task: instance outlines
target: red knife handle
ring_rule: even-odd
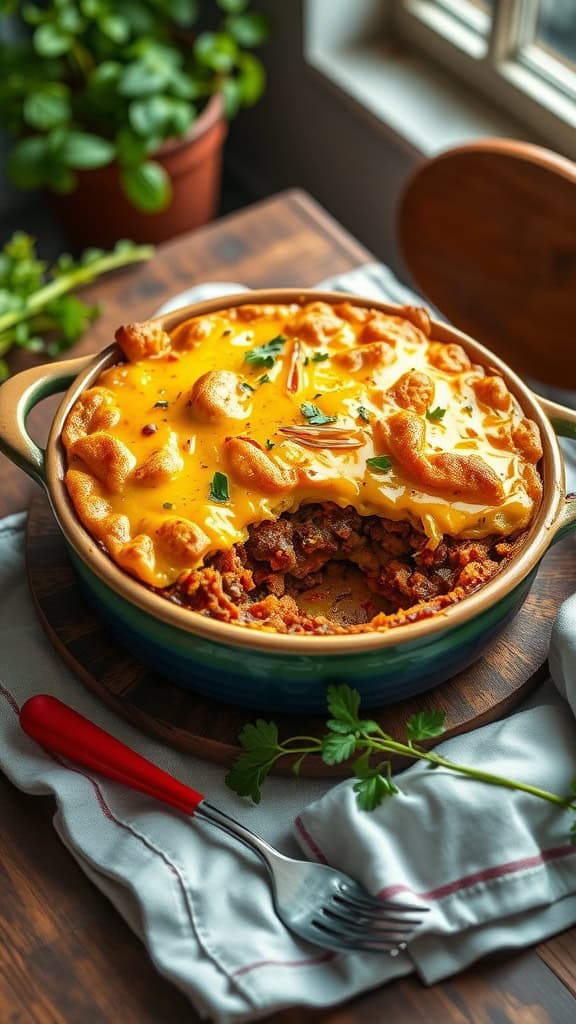
[[[21,711],[20,722],[24,731],[46,749],[131,788],[142,792],[191,815],[204,798],[201,794],[180,782],[56,698],[48,695],[37,695],[26,701]]]

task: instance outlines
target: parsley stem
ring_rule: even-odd
[[[86,265],[77,267],[70,271],[62,274],[25,299],[22,308],[9,311],[0,316],[0,333],[31,317],[51,301],[81,285],[87,284],[100,275],[134,262],[140,262],[149,258],[153,252],[153,246],[135,246],[128,249],[108,253]]]
[[[450,770],[489,784],[525,792],[563,807],[572,807],[574,798],[569,797],[565,798],[534,786],[451,761],[433,752],[424,751],[411,744],[394,741],[390,738],[379,739],[367,738],[358,742],[359,747],[361,743],[366,749],[394,754],[400,754],[415,759],[423,760],[440,767],[444,767]]]

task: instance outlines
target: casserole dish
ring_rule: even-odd
[[[462,345],[472,360],[501,375],[525,414],[538,424],[543,446],[542,474],[544,485],[543,499],[528,530],[527,541],[502,572],[464,600],[426,619],[385,632],[336,635],[283,634],[245,630],[174,605],[123,572],[88,534],[76,516],[64,484],[66,461],[61,434],[67,415],[81,393],[93,385],[101,372],[121,359],[116,344],[94,357],[84,357],[26,371],[10,380],[0,389],[0,446],[7,455],[45,488],[69,549],[70,556],[87,596],[121,641],[144,662],[184,686],[218,699],[259,710],[296,713],[324,711],[326,684],[344,680],[359,690],[366,708],[405,699],[438,684],[469,665],[519,608],[529,591],[540,561],[550,545],[576,526],[576,503],[566,498],[562,456],[555,433],[576,438],[576,412],[536,397],[500,359],[455,329],[433,321],[433,338]],[[275,289],[249,293],[251,304],[291,303],[301,301],[366,305],[391,315],[401,315],[400,307],[348,295],[304,290]],[[52,424],[46,450],[40,449],[26,432],[26,418],[31,408],[45,396],[68,388]],[[152,323],[169,332],[185,320],[246,303],[246,293],[204,301],[157,318]]]

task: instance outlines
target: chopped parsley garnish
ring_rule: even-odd
[[[306,356],[304,360],[304,364],[303,364],[305,367],[308,366],[309,362],[310,361],[308,356]]]
[[[258,383],[260,384],[264,384],[270,382],[271,378],[268,374],[264,374],[263,376],[259,378]]]
[[[256,390],[252,385],[247,382],[242,382],[241,384],[241,388],[246,391],[249,392],[253,392]]]
[[[266,449],[269,450],[273,449],[275,447],[275,443],[268,438],[265,443],[266,443]]]
[[[470,414],[474,413],[473,412],[473,408],[471,405],[467,405],[463,407],[464,411],[468,412]]]
[[[156,408],[167,409],[169,404],[167,400],[160,400],[155,403],[154,404],[154,408]]]
[[[381,455],[383,456],[376,456],[366,459],[366,465],[375,471],[385,472],[391,469],[392,465],[391,459],[387,456]]]
[[[360,405],[357,410],[357,414],[364,422],[369,422],[370,418],[370,414],[368,410],[364,406]]]
[[[337,417],[335,416],[327,416],[321,411],[317,405],[309,402],[305,402],[301,404],[300,409],[302,414],[308,421],[310,425],[322,425],[335,422]]]
[[[440,421],[443,419],[447,409],[439,407],[432,409],[426,409],[426,418],[430,421]]]
[[[243,359],[252,366],[271,368],[274,364],[276,357],[281,354],[283,347],[286,343],[286,339],[283,335],[278,335],[269,341],[246,352]]]
[[[311,358],[312,362],[322,362],[326,361],[329,357],[329,353],[321,352],[315,352]]]
[[[167,502],[169,501],[165,502],[164,502],[162,507],[165,509],[169,510],[174,508],[174,506],[172,502]]]
[[[230,497],[228,476],[225,474],[218,471],[215,472],[211,482],[209,496],[210,500],[222,503],[228,501]]]

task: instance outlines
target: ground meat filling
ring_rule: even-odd
[[[428,546],[428,538],[411,524],[372,516],[362,517],[351,507],[341,508],[332,503],[305,505],[297,512],[251,526],[247,542],[209,557],[202,568],[186,572],[173,587],[161,592],[176,603],[218,620],[269,628],[277,632],[325,634],[354,633],[387,628],[430,617],[483,585],[513,556],[523,536],[507,539],[492,535],[481,540],[458,540],[446,536],[434,550]],[[357,614],[348,620],[337,611],[339,600],[349,592],[344,586],[341,594],[334,594],[330,578],[345,579],[347,570],[356,576],[366,594],[356,599]]]

